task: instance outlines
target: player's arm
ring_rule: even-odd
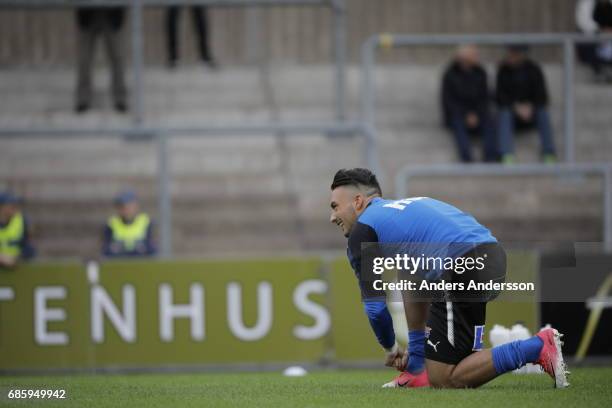
[[[378,246],[378,236],[372,227],[358,222],[354,227],[349,238],[349,257],[359,283],[363,305],[371,327],[379,343],[387,353],[387,365],[392,366],[395,360],[402,353],[396,342],[392,319],[386,304],[386,295],[384,291],[374,289],[372,283],[377,278],[372,271],[372,259],[380,254]],[[361,245],[366,243],[374,243],[369,245]]]
[[[364,300],[363,305],[371,327],[380,345],[385,349],[386,355],[385,365],[392,366],[396,363],[396,359],[402,357],[403,351],[399,347],[395,339],[395,335],[393,327],[393,322],[385,301],[375,300]]]

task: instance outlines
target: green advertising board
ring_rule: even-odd
[[[379,360],[382,355],[362,308],[357,281],[346,260],[341,258],[326,262],[318,258],[201,261],[129,261],[82,264],[76,263],[35,264],[23,265],[16,270],[0,272],[0,371],[48,369],[151,368],[174,366],[237,365],[300,362],[347,362]],[[491,304],[488,321],[507,324],[523,319],[532,330],[536,323],[536,310],[533,302],[529,304]],[[535,270],[535,260],[528,255],[521,254],[509,258],[509,264],[530,271]],[[406,337],[401,314],[392,308],[400,340]]]
[[[2,369],[22,368],[120,366],[157,366],[165,364],[249,363],[274,361],[315,360],[322,356],[330,325],[329,311],[323,305],[328,285],[319,277],[320,263],[317,259],[303,260],[179,262],[111,262],[103,264],[98,271],[77,264],[33,265],[2,274],[0,284],[4,292],[11,291],[13,296],[5,296],[0,305]]]

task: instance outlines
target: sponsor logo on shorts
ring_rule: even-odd
[[[484,337],[484,325],[476,325],[478,326],[474,326],[474,341],[472,350],[475,351],[480,351],[483,349]]]
[[[440,341],[436,342],[435,344],[428,339],[427,342],[427,344],[431,346],[434,350],[436,353],[437,351],[437,347],[440,343]]]

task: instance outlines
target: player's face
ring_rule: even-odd
[[[340,227],[345,237],[348,237],[353,226],[357,219],[358,214],[355,207],[358,194],[357,195],[354,189],[342,186],[333,190],[331,194],[331,202],[330,200],[331,212],[330,221]]]

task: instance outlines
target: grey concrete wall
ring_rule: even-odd
[[[303,249],[342,249],[346,241],[329,222],[329,184],[337,168],[364,165],[361,154],[362,140],[353,137],[331,138],[318,134],[303,134],[283,142],[275,134],[256,137],[227,136],[172,139],[169,144],[174,209],[173,230],[175,254],[191,256],[214,255],[237,251],[278,253]],[[154,143],[100,138],[60,138],[48,139],[0,139],[0,189],[8,186],[26,198],[26,208],[35,226],[40,253],[45,256],[94,255],[99,251],[101,225],[112,210],[111,197],[120,190],[131,186],[141,195],[144,208],[157,216],[156,152]],[[207,75],[198,67],[180,68],[170,73],[160,68],[148,70],[145,76],[145,117],[149,123],[165,126],[185,126],[218,123],[260,123],[274,116],[287,121],[329,120],[333,118],[332,69],[330,65],[299,67],[273,67],[269,75],[276,107],[267,104],[257,70],[243,67],[225,69]],[[500,239],[519,241],[542,240],[601,240],[601,180],[590,178],[492,178],[485,179],[423,178],[415,180],[410,195],[426,195],[446,200],[468,211],[491,228]],[[385,194],[393,196],[392,178],[401,166],[453,162],[456,158],[452,137],[440,125],[437,99],[442,65],[420,66],[383,66],[376,70],[377,120]],[[93,111],[81,116],[71,112],[73,73],[70,69],[47,70],[22,69],[8,71],[0,77],[0,93],[8,103],[0,103],[0,123],[7,127],[37,127],[120,126],[128,123],[127,117],[113,112],[104,84],[104,70],[99,70]],[[612,160],[609,108],[612,96],[608,87],[591,81],[588,72],[579,68],[576,86],[576,158],[580,163]],[[562,113],[561,67],[548,64],[545,68],[551,95],[551,115],[558,145],[562,149]],[[539,142],[534,131],[517,136],[517,161],[528,163],[538,161]],[[349,117],[358,117],[359,69],[353,65],[348,72]]]
[[[352,62],[359,60],[359,46],[369,35],[380,32],[417,33],[537,32],[565,32],[574,30],[574,0],[347,0],[348,19],[347,30],[348,56]],[[265,7],[253,13],[246,9],[217,7],[210,10],[211,40],[214,53],[223,64],[243,64],[251,62],[255,57],[253,49],[256,44],[260,46],[260,55],[276,62],[309,63],[329,62],[332,49],[331,31],[332,13],[327,7]],[[73,62],[77,39],[73,12],[69,10],[0,10],[0,65],[42,64],[70,66]],[[164,9],[148,9],[145,13],[145,54],[147,64],[162,64],[165,60]],[[418,48],[381,56],[383,60],[396,61],[431,62],[448,52],[439,48]],[[191,16],[183,10],[181,17],[181,39],[185,60],[192,63],[196,58]],[[249,29],[249,14],[259,21],[259,32],[255,35]],[[559,57],[553,49],[541,52],[541,58],[553,59]],[[126,39],[125,44],[129,48],[127,25],[123,33]]]

